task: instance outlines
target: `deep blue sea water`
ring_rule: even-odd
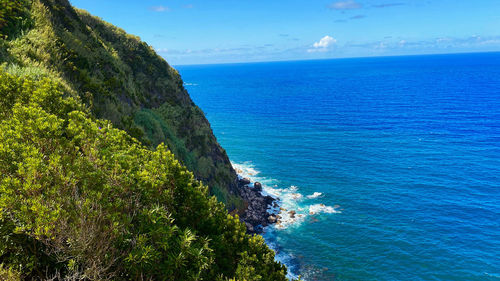
[[[280,197],[284,208],[298,212],[296,218],[267,229],[264,235],[268,242],[278,253],[278,258],[289,266],[293,275],[301,274],[307,280],[500,280],[500,53],[468,54],[346,59],[242,64],[187,66],[177,66],[193,99],[204,111],[220,143],[226,150],[235,167],[251,178],[263,182],[267,191]]]

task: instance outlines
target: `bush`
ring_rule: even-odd
[[[226,280],[231,277],[240,280],[285,280],[286,267],[274,261],[274,254],[265,244],[262,237],[245,235],[246,228],[237,218],[227,214],[223,204],[208,195],[206,186],[194,179],[193,174],[180,164],[162,143],[153,151],[145,147],[125,132],[115,128],[107,121],[95,120],[77,100],[63,93],[61,86],[47,78],[32,80],[26,77],[17,77],[2,71],[0,75],[0,191],[0,254],[1,274],[13,278],[20,276],[25,279],[43,276],[91,280]]]
[[[13,36],[31,26],[32,24],[28,11],[29,3],[27,0],[0,0],[0,37],[8,38]]]

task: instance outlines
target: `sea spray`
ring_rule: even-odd
[[[306,197],[310,199],[312,199],[317,198],[323,195],[321,192],[315,192],[311,195],[307,195]]]
[[[233,167],[236,171],[240,179],[247,178],[252,182],[248,185],[253,187],[253,183],[258,182],[262,183],[262,194],[271,196],[278,199],[276,203],[269,206],[268,213],[275,214],[278,219],[277,223],[265,228],[262,234],[268,245],[276,252],[276,260],[286,265],[288,269],[288,278],[292,279],[296,279],[300,271],[299,264],[296,257],[282,250],[277,240],[277,231],[292,230],[296,230],[307,218],[311,222],[315,222],[318,220],[317,215],[324,214],[331,214],[340,213],[338,204],[333,207],[320,203],[309,204],[324,196],[322,192],[314,192],[313,194],[306,196],[299,192],[299,187],[294,185],[286,188],[279,188],[279,180],[260,176],[260,172],[251,161],[240,163],[236,163],[232,162]]]
[[[270,206],[270,213],[276,214],[279,218],[277,223],[274,227],[278,229],[284,229],[293,226],[298,226],[310,215],[314,215],[322,213],[327,214],[339,213],[340,211],[335,208],[322,203],[306,204],[311,202],[304,202],[305,196],[299,192],[299,187],[293,185],[286,188],[279,188],[278,185],[279,181],[275,179],[270,179],[259,175],[260,171],[256,169],[252,162],[246,161],[248,162],[238,163],[231,162],[240,177],[249,179],[253,182],[261,182],[263,186],[262,194],[269,195],[279,199],[277,206]],[[306,197],[309,199],[315,199],[320,198],[323,194],[319,192],[314,192],[313,194]]]

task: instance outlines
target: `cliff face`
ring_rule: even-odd
[[[177,71],[171,67],[148,46],[137,38],[82,11],[73,9],[67,0],[0,0],[0,280],[178,280],[211,280],[286,281],[286,268],[274,260],[274,252],[268,248],[261,236],[250,236],[238,217],[228,214],[226,207],[243,210],[243,200],[266,203],[243,186],[249,181],[239,181],[224,150],[219,146],[203,113],[191,100]],[[252,223],[259,223],[253,214],[265,212],[266,205],[256,207],[250,204]],[[209,188],[225,205],[208,195]]]
[[[64,86],[66,92],[80,99],[90,110],[95,117],[109,120],[117,127],[124,130],[147,146],[154,147],[163,141],[180,161],[210,188],[210,192],[215,195],[231,209],[243,207],[242,200],[239,195],[236,175],[225,152],[216,141],[209,124],[202,111],[193,103],[184,87],[180,75],[149,46],[138,38],[81,10],[74,9],[67,0],[42,0],[30,1],[13,1],[20,4],[11,10],[18,16],[7,19],[0,17],[0,62],[6,71],[21,76],[26,75],[51,78]]]

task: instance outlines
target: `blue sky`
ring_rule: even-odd
[[[500,0],[332,0],[190,0],[69,0],[74,6],[87,10],[93,14],[138,36],[152,46],[170,63],[175,65],[312,59],[375,56],[470,52],[500,51]]]

